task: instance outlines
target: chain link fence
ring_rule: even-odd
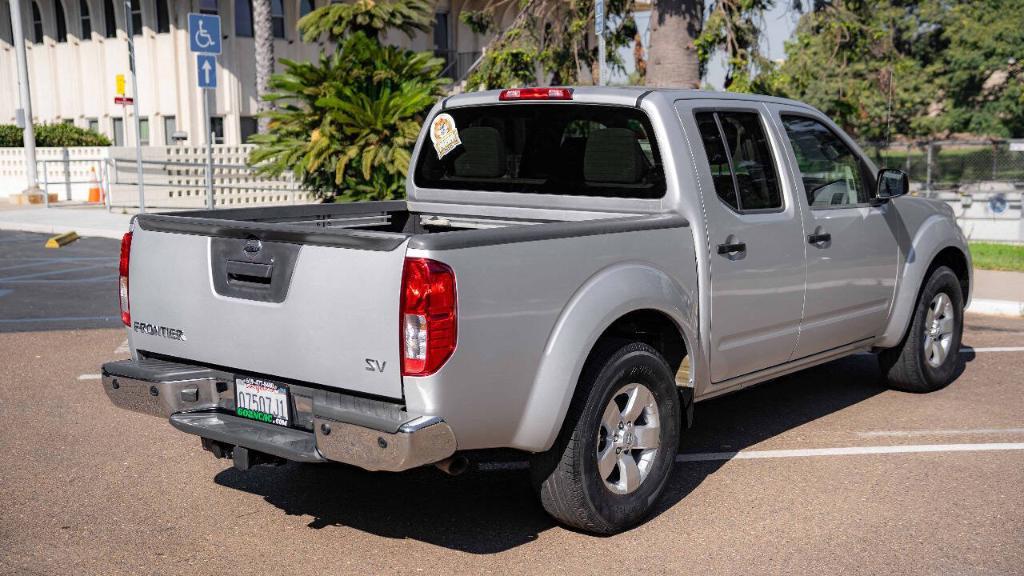
[[[915,188],[926,191],[963,191],[964,187],[975,187],[980,183],[1000,182],[1012,185],[1017,188],[1024,187],[1024,141],[994,140],[936,140],[884,145],[880,143],[867,142],[862,147],[879,167],[901,168],[908,173]]]
[[[1024,191],[1024,141],[1004,140],[934,140],[891,144],[865,143],[861,147],[879,167],[900,168],[909,174],[913,194],[944,200],[952,206],[962,229],[971,239],[1019,243],[1024,242],[1024,220],[1022,216],[1022,195]]]

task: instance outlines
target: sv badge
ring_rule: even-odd
[[[374,372],[383,373],[386,365],[386,361],[382,362],[371,358],[366,358],[365,361],[366,365],[365,370]]]

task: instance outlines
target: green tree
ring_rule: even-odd
[[[1024,2],[1009,0],[836,0],[816,2],[815,9],[801,17],[795,35],[786,45],[786,60],[781,66],[763,72],[754,81],[756,90],[806,101],[833,117],[847,130],[865,140],[886,140],[895,137],[945,137],[956,132],[988,136],[1024,136],[1024,74],[1020,60],[1024,53]]]
[[[462,11],[459,18],[477,33],[494,35],[480,64],[469,76],[467,84],[470,89],[537,85],[591,84],[598,78],[598,46],[593,36],[594,24],[594,0],[490,0],[479,10]],[[622,70],[623,65],[617,49],[632,42],[637,33],[633,12],[633,0],[606,0],[605,7],[607,16],[606,59],[610,67]],[[510,8],[519,9],[509,25],[500,27],[495,16]]]
[[[1024,137],[1024,29],[1024,4],[1018,0],[986,0],[973,2],[962,1],[943,13],[942,40],[946,45],[941,58],[942,73],[939,83],[943,98],[940,104],[945,120],[943,128],[952,133],[964,132],[997,136]]]
[[[440,77],[444,62],[428,53],[381,45],[377,35],[391,27],[407,32],[428,29],[431,6],[423,0],[380,2],[364,0],[350,4],[336,4],[317,9],[299,21],[299,29],[309,41],[324,35],[336,44],[332,53],[322,52],[315,62],[299,62],[281,59],[284,71],[271,77],[268,98],[275,108],[265,114],[269,122],[269,132],[252,137],[256,146],[249,160],[263,174],[277,175],[290,170],[319,196],[348,200],[375,200],[402,197],[412,149],[427,110],[442,93],[446,80]]]

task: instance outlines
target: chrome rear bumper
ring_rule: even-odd
[[[205,368],[152,360],[107,363],[103,366],[102,379],[104,390],[115,406],[140,413],[167,418],[178,430],[230,446],[237,446],[294,461],[309,462],[337,461],[370,470],[400,471],[438,462],[453,455],[458,445],[454,433],[444,419],[410,414],[395,405],[297,385],[292,386],[296,424],[305,422],[307,428],[281,427],[234,416],[234,375]]]

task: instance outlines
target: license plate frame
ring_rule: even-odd
[[[284,384],[261,378],[246,376],[235,376],[235,414],[240,417],[288,428],[291,422],[290,393],[288,386]]]

